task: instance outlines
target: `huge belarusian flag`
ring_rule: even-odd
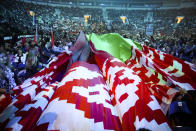
[[[171,130],[165,114],[174,95],[182,89],[189,90],[194,90],[196,86],[196,82],[194,78],[196,73],[191,64],[178,59],[174,57],[143,45],[141,45],[131,40],[124,38],[118,34],[107,34],[99,36],[94,34],[88,36],[88,41],[92,53],[90,53],[91,59],[87,61],[80,61],[74,62],[66,73],[67,66],[70,60],[74,55],[69,56],[65,53],[61,54],[50,62],[47,67],[42,70],[32,77],[28,79],[18,86],[13,89],[14,93],[14,98],[8,95],[2,95],[0,98],[0,123],[1,129],[24,130],[100,130],[136,130],[141,128],[145,128],[151,130]],[[84,35],[80,35],[76,43],[79,44],[82,39],[82,45],[79,50],[83,53],[84,47],[88,48],[84,41]]]

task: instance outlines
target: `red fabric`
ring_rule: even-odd
[[[52,29],[51,31],[51,35],[52,47],[54,44],[54,35]]]
[[[36,31],[34,36],[34,40],[35,44],[37,44],[38,36],[37,31]]]
[[[84,33],[82,32],[80,32],[80,35],[79,35],[77,40],[74,45],[72,49],[73,52],[79,50],[81,48],[88,42],[86,38]]]
[[[21,41],[22,45],[25,45],[26,41],[26,37],[23,37],[22,42]]]

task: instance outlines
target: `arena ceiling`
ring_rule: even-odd
[[[196,1],[194,0],[18,0],[21,1],[26,1],[41,2],[53,4],[58,4],[74,6],[86,6],[109,7],[114,7],[131,8],[138,7],[153,8],[157,8],[165,6],[170,6],[170,7],[174,6],[176,7],[181,5],[181,3],[192,2],[194,2],[194,5],[196,5]]]
[[[116,4],[120,4],[124,3],[129,4],[138,4],[136,3],[140,4],[153,3],[178,3],[182,1],[183,0],[31,0],[34,1],[44,2],[53,3],[57,2],[64,3],[78,3],[91,4],[89,3],[94,4],[98,4],[96,5],[103,4],[109,5]]]

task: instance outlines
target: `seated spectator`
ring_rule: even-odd
[[[28,78],[32,76],[33,75],[38,72],[38,57],[37,59],[38,55],[38,51],[35,47],[35,45],[34,47],[31,43],[29,51],[27,55],[26,62],[26,78]]]
[[[71,51],[69,49],[71,46],[71,42],[66,45],[60,44],[59,42],[55,42],[55,43],[52,47],[53,53],[54,51],[56,55],[61,54],[59,53],[66,52],[67,54],[71,54]]]
[[[9,90],[15,87],[16,85],[14,78],[14,74],[11,70],[7,65],[8,58],[5,54],[3,57],[4,58],[0,57],[0,88],[3,88]]]
[[[52,52],[56,55],[57,55],[63,52],[62,48],[59,47],[59,43],[58,42],[54,42],[54,45],[52,47]]]
[[[182,94],[177,94],[175,98],[174,97],[174,101],[170,104],[169,113],[170,119],[173,126],[187,126],[188,124],[188,120],[191,119],[191,115],[192,113],[189,109],[187,105],[186,101],[184,101],[182,100],[183,96]]]
[[[39,52],[38,59],[39,63],[41,67],[45,67],[49,62],[49,60],[52,54],[51,54],[50,50],[47,49],[45,45],[45,42],[42,42],[41,45]]]

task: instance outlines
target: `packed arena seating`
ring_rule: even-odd
[[[94,16],[93,18],[92,16],[92,21],[97,21],[97,22],[102,20],[102,10],[100,9],[85,8],[73,7],[55,7],[44,5],[40,5],[32,4],[21,2],[16,2],[13,5],[11,1],[10,4],[7,0],[6,2],[2,2],[1,7],[1,27],[4,28],[0,30],[5,33],[3,34],[10,34],[14,29],[16,33],[22,34],[26,33],[27,34],[32,34],[34,30],[33,29],[32,21],[33,19],[31,15],[29,14],[30,10],[35,12],[36,21],[40,30],[44,30],[49,29],[57,24],[58,24],[58,28],[59,28],[68,24],[70,24],[68,26],[73,24],[72,21],[66,21],[71,19],[74,17],[80,17],[88,14],[89,15]],[[3,29],[7,27],[9,29],[5,32]],[[77,18],[77,22],[79,22],[78,20]]]
[[[45,67],[51,61],[54,56],[58,56],[61,52],[71,53],[71,49],[77,38],[81,30],[87,34],[95,33],[97,34],[114,33],[118,33],[125,38],[128,38],[140,43],[156,49],[191,63],[196,67],[196,9],[175,9],[161,10],[157,9],[151,10],[133,10],[107,9],[106,11],[108,16],[107,18],[110,22],[104,19],[102,8],[59,7],[21,2],[15,1],[14,5],[11,1],[1,1],[0,8],[0,85],[0,89],[6,89],[7,93],[11,93],[11,89],[17,85],[21,84],[25,80],[31,77]],[[172,124],[173,120],[177,125],[191,126],[194,124],[185,120],[187,114],[190,115],[195,112],[195,105],[190,105],[195,102],[195,92],[188,92],[184,97],[184,93],[180,99],[177,95],[170,107],[175,109],[168,113],[168,117]],[[185,101],[185,107],[191,109],[184,111],[186,115],[178,116],[175,111],[176,105],[175,101]],[[146,28],[147,24],[154,24],[154,30],[153,35],[146,35]],[[90,15],[91,17],[88,22],[87,27],[84,22],[84,15]],[[145,19],[149,11],[152,15],[152,21],[145,20]],[[33,24],[33,17],[29,14],[30,10],[35,12],[35,24]],[[129,22],[123,23],[119,16],[126,16],[128,21]],[[184,19],[177,25],[177,16],[184,16]],[[36,31],[36,26],[38,31],[39,37],[37,41],[33,38]],[[23,35],[33,35],[33,37],[27,38],[22,37],[20,38],[17,37]],[[54,34],[54,45],[52,45],[51,34],[51,30]],[[12,36],[12,39],[8,40],[3,39],[8,36]]]

